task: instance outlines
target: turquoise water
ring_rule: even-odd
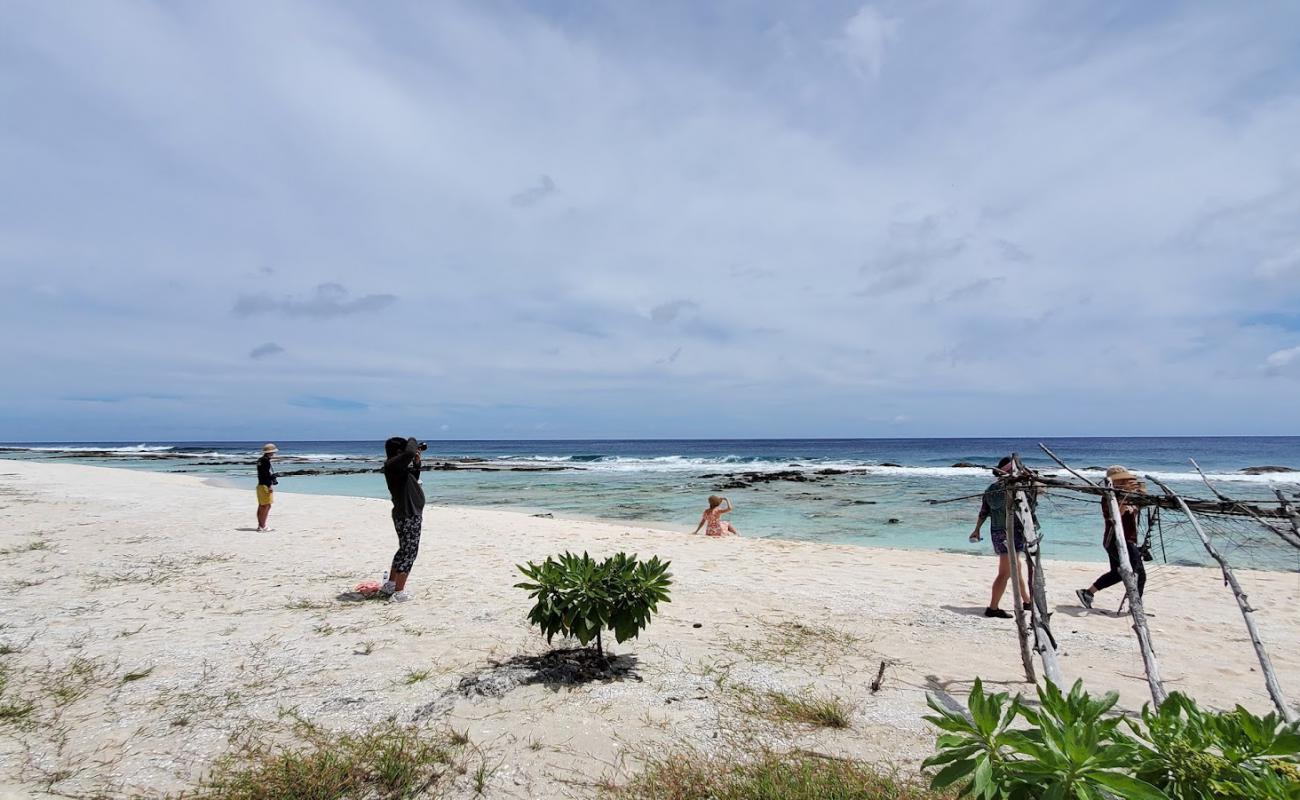
[[[979,493],[992,479],[986,469],[952,466],[960,462],[988,465],[1014,450],[1033,468],[1055,468],[1031,439],[914,439],[910,440],[540,441],[431,442],[427,463],[450,462],[461,469],[428,471],[423,479],[431,503],[509,509],[576,517],[624,520],[686,532],[694,527],[710,493],[726,494],[737,508],[731,519],[744,536],[965,552],[987,552],[988,544],[966,543],[979,505],[978,498],[940,505],[929,502]],[[1300,472],[1247,475],[1240,470],[1263,465],[1300,467],[1300,437],[1053,439],[1046,443],[1073,465],[1099,477],[1104,466],[1120,462],[1137,472],[1150,472],[1191,497],[1209,494],[1186,460],[1194,456],[1220,488],[1239,499],[1272,500],[1275,486],[1291,497],[1300,493]],[[207,475],[252,488],[260,443],[164,442],[156,443],[77,443],[5,445],[0,457],[64,461]],[[1094,501],[1055,491],[1042,499],[1040,513],[1049,558],[1101,561],[1099,509]],[[278,471],[372,469],[380,463],[381,442],[282,442]],[[1236,563],[1279,569],[1300,569],[1299,553],[1250,526],[1211,520],[1211,527]],[[291,492],[387,497],[381,474],[286,475],[277,488]],[[1159,563],[1205,563],[1204,552],[1179,516],[1166,511],[1151,532]],[[738,472],[772,473],[783,469],[808,478],[808,482],[781,480],[719,490]],[[852,470],[849,474],[818,475],[827,470]]]

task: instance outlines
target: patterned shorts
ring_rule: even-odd
[[[1005,530],[999,531],[991,531],[991,538],[995,554],[1004,555],[1008,553],[1007,542],[1007,535]],[[1022,533],[1018,532],[1016,538],[1016,548],[1017,552],[1024,552],[1024,537]]]
[[[399,545],[392,562],[392,573],[409,573],[412,569],[413,565],[418,554],[422,523],[422,515],[393,520],[394,526],[398,537]]]

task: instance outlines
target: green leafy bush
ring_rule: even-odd
[[[1140,724],[1128,720],[1137,748],[1136,776],[1163,788],[1172,798],[1300,798],[1300,729],[1285,725],[1275,713],[1260,718],[1239,706],[1232,712],[1210,713],[1202,710],[1187,696],[1175,692],[1155,711],[1144,707]]]
[[[977,679],[968,699],[968,714],[943,707],[932,697],[927,700],[936,714],[925,718],[943,731],[936,742],[938,752],[923,764],[937,770],[930,783],[934,789],[957,787],[960,796],[994,800],[1054,800],[1117,797],[1139,800],[1209,800],[1213,798],[1270,798],[1300,800],[1300,730],[1282,723],[1274,714],[1260,718],[1241,708],[1225,713],[1202,712],[1186,695],[1172,694],[1158,712],[1144,707],[1140,722],[1120,716],[1107,716],[1119,698],[1114,692],[1094,700],[1077,681],[1067,695],[1050,683],[1038,689],[1039,708],[1032,708],[1005,693],[987,694]],[[1019,717],[1028,727],[1012,727]]]
[[[577,639],[584,646],[595,640],[597,651],[603,653],[601,630],[611,629],[618,643],[637,636],[648,625],[660,602],[670,602],[668,590],[672,582],[668,562],[662,562],[656,557],[646,562],[639,562],[636,556],[619,553],[598,563],[585,552],[580,556],[567,552],[557,557],[549,557],[541,564],[530,563],[517,567],[528,580],[515,585],[529,592],[535,603],[528,616],[529,622],[541,628],[549,644],[556,634]]]

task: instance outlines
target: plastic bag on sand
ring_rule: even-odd
[[[371,581],[358,584],[355,588],[355,592],[366,598],[371,598],[379,593],[381,586],[380,582]]]

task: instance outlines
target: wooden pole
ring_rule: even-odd
[[[1039,447],[1059,465],[1090,486],[1098,486],[1094,482],[1088,479],[1070,467],[1058,457],[1043,443],[1039,443]]]
[[[1014,609],[1014,615],[1022,661],[1026,679],[1029,683],[1036,683],[1036,676],[1033,663],[1032,651],[1029,641],[1029,630],[1025,618],[1022,595],[1020,589],[1020,563],[1016,548],[1015,515],[1015,492],[1008,488],[1004,494],[1004,521]]]
[[[1292,530],[1291,536],[1295,537],[1295,541],[1283,533],[1283,538],[1294,545],[1300,548],[1300,516],[1286,498],[1282,491],[1275,488],[1274,492],[1278,499],[1280,504],[1281,512],[1286,516],[1290,523]]]
[[[1208,478],[1194,459],[1189,459],[1207,487],[1222,502],[1230,505],[1243,511],[1268,531],[1275,534],[1292,546],[1300,548],[1300,534],[1294,537],[1265,520],[1248,505],[1234,501],[1219,490],[1209,482]],[[1285,497],[1280,491],[1275,490],[1282,504],[1282,512],[1286,514],[1288,509]],[[1175,497],[1186,511],[1191,511],[1183,499],[1167,492],[1171,496]],[[1292,526],[1296,527],[1296,520],[1292,518]]]
[[[1133,621],[1133,628],[1137,637],[1149,686],[1155,706],[1159,707],[1167,697],[1160,674],[1158,662],[1152,644],[1143,602],[1129,556],[1122,518],[1112,482],[1108,478],[1103,482],[1104,496],[1114,527],[1113,532],[1121,577],[1126,589]]]
[[[1276,708],[1288,723],[1295,722],[1298,718],[1287,703],[1254,620],[1254,610],[1225,558],[1215,548],[1192,511],[1183,501],[1181,497],[1159,480],[1147,474],[1146,477],[1177,501],[1200,538],[1206,550],[1220,565],[1225,581],[1231,588],[1243,617],[1265,679],[1266,688]]]
[[[1014,495],[1014,517],[1019,520],[1024,531],[1026,557],[1031,565],[1030,589],[1032,596],[1031,624],[1034,636],[1034,649],[1039,655],[1046,678],[1058,686],[1062,686],[1062,678],[1057,657],[1055,640],[1050,631],[1051,613],[1047,604],[1046,581],[1041,559],[1041,541],[1033,515],[1023,491],[1015,490]],[[1017,468],[1021,467],[1019,460],[1015,459],[1014,464]]]

